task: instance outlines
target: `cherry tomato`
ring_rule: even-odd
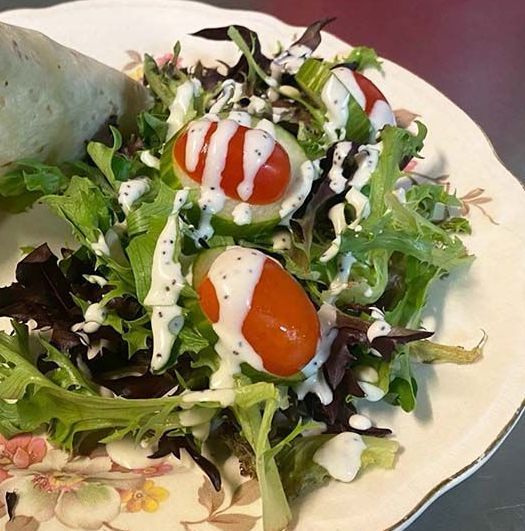
[[[254,291],[250,309],[243,323],[242,334],[261,358],[265,369],[269,372],[279,376],[289,376],[301,370],[315,355],[320,332],[319,320],[314,306],[299,283],[276,262],[268,258],[264,263],[261,275]],[[198,287],[200,303],[205,315],[214,323],[219,320],[220,308],[215,289],[207,275]]]
[[[353,71],[354,77],[358,85],[362,91],[365,97],[366,102],[364,110],[367,115],[371,112],[374,105],[379,99],[388,103],[385,97],[375,84],[359,72]]]
[[[290,161],[287,153],[280,143],[276,141],[273,152],[255,175],[253,192],[247,202],[256,205],[261,205],[273,203],[282,197],[288,186],[291,175]],[[243,159],[244,137],[249,128],[240,125],[228,144],[226,161],[221,180],[221,188],[227,196],[233,199],[240,200],[237,188],[244,178]],[[201,184],[210,140],[217,127],[217,123],[213,122],[207,132],[197,165],[193,172],[188,171],[185,163],[187,138],[188,134],[187,130],[175,141],[172,154],[177,163],[189,176],[194,181]]]

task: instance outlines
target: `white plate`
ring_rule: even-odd
[[[369,73],[395,108],[404,108],[419,114],[429,129],[425,160],[416,169],[434,177],[444,175],[470,206],[473,235],[464,240],[477,259],[469,270],[456,271],[447,281],[440,281],[431,294],[427,322],[437,326],[437,339],[453,344],[475,345],[484,329],[489,337],[483,360],[471,366],[420,366],[417,371],[420,393],[416,414],[405,414],[397,408],[375,407],[373,415],[378,424],[392,427],[403,448],[395,471],[371,471],[350,485],[332,482],[295,506],[296,528],[302,531],[403,529],[433,500],[476,470],[495,450],[518,419],[523,407],[525,383],[525,327],[522,322],[525,315],[525,193],[518,181],[501,165],[483,131],[463,112],[429,84],[389,60],[384,62],[384,75]],[[235,48],[226,42],[212,44],[186,35],[203,27],[242,24],[258,31],[268,52],[277,41],[289,42],[300,30],[267,15],[253,12],[223,10],[197,3],[160,0],[145,1],[99,0],[62,5],[42,10],[24,10],[0,13],[1,20],[40,30],[53,38],[119,69],[130,61],[127,49],[161,55],[170,50],[177,39],[181,40],[184,60],[188,62],[200,57],[212,63],[215,58],[231,59]],[[115,506],[98,519],[111,518],[111,527],[139,530],[144,524],[156,529],[222,529],[226,531],[241,531],[260,526],[260,520],[250,516],[260,514],[252,482],[230,507],[229,490],[224,503],[206,487],[197,491],[203,480],[199,472],[179,467],[179,473],[159,475],[154,481],[169,491],[169,502],[163,501],[167,493],[151,490],[152,484],[122,493],[118,510],[114,496],[107,494]],[[59,244],[64,230],[40,209],[19,217],[0,217],[0,239],[2,247],[0,282],[9,282],[21,245],[35,244],[47,240]],[[53,498],[54,509],[42,516],[41,529],[63,529],[56,516],[67,522],[64,489],[60,490],[60,498]],[[318,53],[329,56],[348,49],[348,45],[326,33]],[[130,492],[140,496],[157,494],[157,511],[143,512],[144,506],[130,504]],[[84,477],[84,481],[102,487],[101,479]],[[79,517],[83,518],[80,508],[72,505]],[[117,452],[112,459],[122,462]],[[128,512],[137,506],[141,512]],[[479,207],[492,217],[494,224]]]

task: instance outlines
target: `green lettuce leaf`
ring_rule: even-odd
[[[333,434],[323,434],[315,436],[301,437],[296,439],[279,453],[277,459],[285,491],[290,500],[317,488],[329,481],[330,477],[327,471],[313,460],[315,453],[327,442],[336,435]],[[375,466],[387,469],[393,468],[399,444],[393,440],[366,436],[362,436],[366,447],[361,456],[361,473],[364,469]]]
[[[373,68],[382,71],[382,63],[374,49],[366,46],[357,46],[352,49],[351,53],[339,62],[354,63],[358,71],[362,71],[368,68]]]
[[[48,195],[43,200],[58,216],[66,220],[71,227],[76,238],[84,245],[88,245],[92,242],[96,242],[101,233],[105,234],[112,225],[113,213],[109,200],[93,182],[87,178],[74,176],[63,195]]]

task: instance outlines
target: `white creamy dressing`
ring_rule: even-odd
[[[381,130],[385,125],[390,125],[395,126],[396,124],[395,116],[390,106],[386,101],[382,100],[377,100],[372,107],[369,115],[369,119],[373,127],[376,132]]]
[[[142,163],[148,167],[159,170],[160,166],[160,159],[156,157],[152,154],[151,150],[144,150],[140,152],[140,156],[139,157]]]
[[[344,203],[340,203],[333,206],[329,212],[329,218],[334,226],[335,237],[328,249],[324,252],[320,259],[321,262],[327,262],[335,257],[339,253],[341,242],[341,233],[348,228],[358,231],[360,227],[359,223],[370,214],[370,206],[368,198],[360,191],[370,180],[370,178],[377,166],[382,148],[382,144],[380,144],[361,146],[359,149],[359,154],[357,162],[358,166],[350,182],[351,187],[345,196],[345,202],[353,207],[356,215],[355,219],[348,225],[346,221],[345,214]]]
[[[380,400],[385,396],[386,392],[378,386],[376,385],[379,381],[379,374],[373,367],[367,366],[358,366],[355,370],[356,377],[359,385],[365,394],[364,399],[370,402],[376,402]]]
[[[226,199],[224,192],[221,187],[221,181],[222,175],[226,162],[229,142],[235,134],[238,129],[239,125],[235,122],[231,120],[224,120],[219,122],[215,131],[211,137],[208,146],[207,155],[204,168],[201,185],[201,194],[198,202],[202,212],[201,221],[199,228],[199,234],[206,239],[212,236],[212,228],[210,222],[211,216],[219,212],[223,209]]]
[[[223,81],[221,89],[219,96],[209,109],[209,113],[216,114],[222,111],[223,108],[230,103],[233,103],[239,100],[242,96],[242,91],[243,87],[242,83],[235,82],[233,79],[227,79]]]
[[[343,164],[352,147],[352,142],[344,141],[342,142],[337,142],[333,155],[332,165],[328,173],[329,187],[336,193],[341,193],[345,188],[347,181],[343,174]]]
[[[358,154],[357,161],[358,167],[351,180],[351,185],[359,190],[361,190],[370,180],[370,178],[376,169],[379,161],[379,157],[382,151],[382,143],[372,144],[361,146],[358,150]]]
[[[105,287],[108,283],[108,282],[105,278],[98,275],[83,275],[86,281],[90,282],[89,283],[98,285],[100,287]]]
[[[206,134],[207,134],[212,123],[209,119],[203,118],[191,123],[191,125],[188,129],[185,153],[185,164],[188,171],[193,172],[196,170],[201,152],[204,145]]]
[[[232,212],[233,220],[236,225],[241,226],[250,224],[252,220],[252,211],[251,207],[248,203],[242,202],[235,207]]]
[[[337,313],[335,306],[327,304],[323,304],[318,311],[318,316],[320,324],[320,334],[315,355],[305,367],[300,371],[307,377],[304,381],[298,384],[294,388],[299,399],[302,400],[309,393],[316,394],[323,405],[327,405],[331,403],[333,399],[333,394],[325,379],[322,368],[329,356],[332,344],[337,335],[337,331],[334,327],[336,323]]]
[[[327,382],[321,369],[314,374],[306,379],[295,387],[298,399],[302,401],[308,393],[316,394],[323,405],[327,405],[331,403],[333,399],[333,394]]]
[[[264,131],[269,134],[272,138],[276,139],[276,133],[275,126],[272,122],[267,119],[262,119],[257,123],[256,128],[256,129]]]
[[[242,330],[243,324],[250,309],[254,292],[261,276],[264,264],[267,258],[263,253],[251,249],[234,246],[226,250],[215,259],[208,272],[208,277],[214,287],[219,305],[219,320],[213,324],[213,328],[219,339],[215,346],[216,351],[220,358],[220,367],[212,376],[210,380],[211,389],[231,388],[233,384],[233,375],[239,372],[241,363],[247,363],[257,370],[264,371],[262,360],[243,335]]]
[[[356,476],[361,466],[361,456],[366,446],[361,436],[355,433],[349,432],[343,432],[333,437],[319,448],[314,455],[313,461],[327,470],[328,473],[335,479],[344,482],[351,482]]]
[[[107,316],[107,312],[104,306],[100,303],[93,303],[87,307],[84,313],[84,321],[76,324],[71,327],[72,332],[83,332],[87,334],[95,333],[104,323]]]
[[[266,110],[268,106],[268,102],[264,99],[253,94],[249,99],[250,101],[247,108],[248,113],[253,114],[261,114]]]
[[[323,299],[332,304],[337,298],[348,286],[352,266],[357,260],[350,251],[342,255],[338,260],[338,272],[331,282],[327,291],[323,293]]]
[[[191,407],[193,408],[183,410],[178,413],[179,419],[180,424],[184,427],[191,427],[199,425],[210,421],[213,416],[214,416],[216,412],[213,408]]]
[[[252,195],[254,187],[256,174],[263,166],[267,162],[275,147],[275,137],[261,129],[256,128],[250,129],[245,133],[243,150],[243,165],[244,177],[237,187],[237,192],[243,201],[249,200]]]
[[[349,421],[349,426],[354,429],[365,431],[371,428],[372,424],[371,420],[367,417],[363,415],[359,414],[355,414],[350,416]]]
[[[103,256],[110,256],[110,250],[105,238],[104,234],[100,231],[97,241],[91,243],[91,247],[96,256],[102,257]]]
[[[341,241],[341,234],[348,226],[345,215],[345,203],[341,202],[336,204],[330,208],[328,215],[329,218],[332,223],[336,237],[332,242],[329,248],[321,255],[320,260],[321,262],[325,263],[334,258],[339,252]]]
[[[370,402],[376,402],[380,400],[385,396],[386,392],[379,387],[373,384],[359,381],[358,383],[361,388],[365,394],[364,399]]]
[[[169,107],[169,115],[166,122],[168,126],[166,141],[168,141],[183,127],[188,120],[188,116],[193,108],[194,99],[199,93],[201,89],[200,81],[196,79],[184,81],[177,89],[174,100],[172,102]]]
[[[386,336],[390,333],[392,326],[383,319],[377,319],[370,325],[367,331],[367,337],[370,344],[376,337]]]
[[[180,263],[173,258],[180,229],[178,215],[181,208],[185,205],[188,195],[188,190],[184,189],[176,192],[172,211],[157,241],[153,258],[150,289],[144,301],[145,305],[150,307],[152,312],[151,319],[153,338],[153,354],[151,362],[152,371],[160,370],[168,361],[176,336],[182,327],[184,320],[181,307],[177,303],[181,291],[185,283]]]
[[[232,110],[228,115],[228,119],[233,121],[244,127],[251,127],[252,117],[247,111]]]
[[[355,217],[349,227],[354,230],[357,228],[362,220],[367,218],[370,214],[370,205],[368,197],[355,187],[351,187],[345,196],[345,201],[354,208]]]
[[[330,142],[333,142],[344,139],[346,134],[346,126],[348,119],[348,112],[349,92],[344,85],[334,73],[329,78],[323,87],[321,94],[321,99],[326,108],[326,115],[327,121],[324,125],[324,129]]]
[[[273,79],[279,81],[282,74],[284,72],[291,74],[296,74],[306,59],[312,54],[312,50],[308,46],[301,44],[294,44],[284,51],[272,61],[270,67]]]
[[[351,95],[363,110],[366,108],[366,96],[358,84],[353,71],[345,67],[337,67],[332,70],[332,75],[325,84],[321,94],[321,98],[327,109],[327,115],[328,122],[325,126],[325,131],[332,141],[344,138],[346,125],[348,118],[348,107],[349,95]],[[376,132],[380,130],[386,125],[395,125],[395,116],[389,104],[383,100],[377,100],[373,105],[368,117],[372,126]]]
[[[192,404],[206,402],[217,402],[224,408],[233,405],[235,401],[235,391],[232,389],[208,389],[210,390],[198,391],[190,391],[184,392],[181,396],[183,404]]]
[[[103,349],[109,346],[109,341],[105,339],[99,339],[89,343],[86,355],[88,360],[92,360],[100,354],[101,354]]]
[[[311,161],[307,160],[301,164],[300,169],[299,176],[296,177],[288,194],[281,204],[279,214],[283,224],[289,222],[289,220],[295,211],[301,207],[311,190],[313,182],[316,176],[316,169],[314,165]]]
[[[118,197],[118,201],[125,215],[129,213],[132,205],[150,189],[150,180],[146,177],[140,177],[124,182],[122,182],[119,187]]]
[[[276,230],[272,237],[272,250],[290,250],[292,247],[292,239],[290,231],[285,228]]]

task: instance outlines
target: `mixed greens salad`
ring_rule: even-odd
[[[216,489],[221,487],[220,471],[206,455],[206,445],[223,444],[239,459],[241,474],[259,478],[265,530],[283,530],[291,519],[289,501],[333,477],[349,482],[369,466],[393,467],[398,447],[388,427],[379,427],[359,411],[363,402],[380,400],[409,412],[416,406],[417,384],[412,374],[413,360],[467,363],[479,357],[481,346],[471,351],[430,342],[431,332],[419,328],[430,283],[472,259],[457,234],[470,232],[469,222],[459,214],[460,201],[440,184],[415,182],[403,168],[422,150],[427,128],[419,121],[413,132],[399,127],[385,95],[366,77],[366,69],[382,67],[373,49],[357,46],[347,56],[328,59],[314,57],[326,19],[312,24],[299,39],[270,58],[264,55],[255,32],[239,26],[201,30],[197,38],[234,41],[242,54],[236,64],[181,66],[178,43],[170,60],[160,66],[151,56],[144,56],[144,82],[154,96],[154,106],[137,117],[138,134],[124,140],[115,125],[107,127],[111,135],[89,142],[87,159],[54,166],[25,159],[0,179],[1,206],[19,212],[40,201],[68,223],[79,246],[54,254],[46,243],[26,252],[16,269],[16,283],[0,289],[0,314],[11,318],[13,332],[0,334],[0,432],[6,436],[44,428],[52,442],[75,452],[126,437],[151,445],[153,458],[186,450],[209,477]]]

